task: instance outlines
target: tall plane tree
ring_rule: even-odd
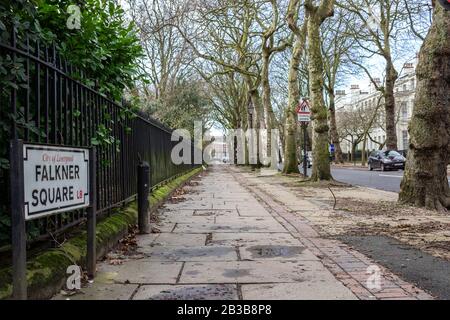
[[[309,65],[310,96],[311,102],[312,121],[313,157],[313,168],[311,177],[311,181],[332,180],[329,157],[328,139],[329,129],[327,108],[324,99],[324,83],[323,76],[324,70],[321,45],[321,34],[320,30],[321,26],[326,19],[334,15],[334,0],[321,0],[319,5],[315,5],[313,0],[305,0],[305,7],[308,20],[308,46],[307,50]]]
[[[447,166],[449,162],[450,124],[450,11],[446,11],[437,1],[433,1],[434,7],[433,22],[420,51],[419,62],[416,72],[418,81],[412,118],[409,129],[410,135],[410,150],[408,154],[405,174],[401,185],[400,202],[437,210],[445,210],[450,208],[450,190],[447,175]]]
[[[304,50],[306,39],[307,24],[305,20],[302,27],[298,26],[297,21],[299,16],[300,4],[300,0],[290,0],[287,15],[287,22],[289,27],[294,35],[294,44],[292,49],[292,53],[290,61],[288,79],[288,105],[286,113],[286,119],[284,141],[285,148],[284,157],[284,164],[283,173],[287,174],[294,173],[299,173],[297,151],[297,132],[296,109],[300,99],[299,76],[299,67]]]

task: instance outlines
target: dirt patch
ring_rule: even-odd
[[[352,236],[365,236],[369,235],[378,236],[388,236],[415,247],[434,256],[450,260],[450,219],[448,215],[424,209],[407,206],[390,201],[383,201],[375,202],[352,198],[339,198],[336,207],[336,211],[328,210],[329,214],[324,214],[319,222],[312,221],[313,224],[317,224],[317,228],[322,234],[326,234],[332,238],[343,235]],[[325,201],[327,204],[331,205],[333,201]]]
[[[293,187],[306,187],[313,188],[326,189],[330,187],[333,188],[351,188],[353,187],[349,184],[337,181],[325,181],[313,182],[309,180],[302,180],[304,181],[299,181],[288,183],[287,184],[288,186]]]
[[[363,200],[352,198],[338,198],[336,210],[340,210],[360,215],[377,216],[395,217],[402,216],[418,216],[443,215],[438,213],[424,209],[407,206],[399,204],[395,202],[390,201],[386,201],[368,202],[367,200]]]

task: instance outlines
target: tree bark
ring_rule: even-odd
[[[335,162],[338,163],[344,163],[344,161],[340,144],[339,135],[337,129],[336,117],[335,104],[335,98],[334,91],[329,93],[330,104],[329,108],[329,112],[330,134],[330,139],[333,144],[334,144],[335,148]]]
[[[269,77],[270,59],[270,50],[263,50],[263,62],[261,74],[262,76],[262,102],[267,119],[266,118],[267,126],[266,124],[267,132],[267,155],[270,160],[270,168],[276,169],[277,165],[275,160],[275,154],[273,157],[272,142],[271,136],[272,134],[272,130],[277,128],[274,112],[271,101],[271,90]]]
[[[352,146],[351,157],[351,161],[352,161],[355,166],[356,164],[356,155],[357,143],[356,145],[353,141]]]
[[[401,186],[401,190],[399,198],[400,202],[430,209],[444,211],[450,207],[450,193],[447,175],[447,166],[449,161],[450,117],[449,109],[450,105],[450,12],[443,9],[439,4],[435,4],[433,23],[421,49],[417,71],[418,81],[413,114],[409,129],[410,135],[410,150],[408,154],[405,174]]]
[[[366,158],[367,138],[368,137],[364,136],[363,141],[362,155],[361,160],[361,164],[362,166],[366,165],[367,160]]]
[[[264,112],[261,102],[261,98],[259,92],[257,88],[251,88],[250,91],[250,98],[254,108],[253,123],[251,127],[256,130],[256,137],[255,141],[256,145],[256,167],[259,168],[262,166],[260,156],[260,130],[265,127]],[[252,81],[249,78],[249,85],[253,85]]]
[[[298,71],[304,44],[304,37],[300,37],[297,35],[294,45],[289,69],[288,82],[288,103],[285,133],[285,140],[284,165],[283,172],[284,174],[299,173],[297,151],[297,116],[296,111],[300,98],[300,93],[298,77]]]
[[[313,157],[313,165],[311,181],[332,180],[329,157],[328,136],[329,132],[327,107],[324,100],[323,91],[324,86],[323,73],[323,66],[320,36],[320,27],[326,17],[332,15],[332,11],[323,15],[317,10],[308,10],[309,14],[308,25],[308,49],[310,89],[312,119]]]
[[[398,77],[398,74],[394,67],[391,59],[389,58],[387,62],[386,72],[385,95],[384,93],[385,98],[386,130],[386,146],[388,150],[398,150],[397,142],[396,121],[395,117],[396,113],[395,108],[395,100],[394,91],[395,83]]]

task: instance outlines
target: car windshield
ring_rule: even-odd
[[[401,156],[401,154],[395,151],[387,151],[382,154],[385,158],[393,158]]]

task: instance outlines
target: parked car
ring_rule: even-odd
[[[406,158],[397,151],[375,151],[369,156],[368,166],[370,171],[373,171],[375,169],[381,169],[381,171],[385,171],[390,169],[397,170],[397,169],[404,170],[405,168]]]

